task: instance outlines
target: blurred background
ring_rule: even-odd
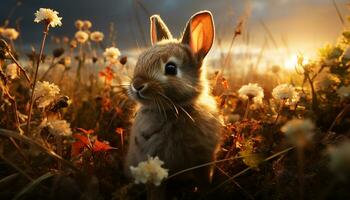
[[[138,54],[138,49],[150,45],[149,34],[149,16],[153,14],[160,14],[175,36],[179,37],[189,17],[196,12],[205,9],[209,10],[213,13],[216,26],[216,44],[210,55],[211,60],[219,59],[220,54],[227,53],[231,41],[237,26],[241,24],[242,35],[235,40],[232,52],[235,56],[236,63],[245,60],[252,62],[259,62],[259,68],[263,69],[274,64],[281,65],[292,70],[297,61],[297,53],[302,53],[306,58],[315,56],[316,52],[312,50],[320,47],[327,43],[333,43],[344,28],[346,20],[341,18],[346,15],[348,1],[344,0],[221,0],[217,1],[207,0],[118,0],[24,0],[2,0],[0,4],[0,20],[10,19],[9,26],[16,27],[23,33],[17,42],[21,44],[23,49],[29,49],[31,45],[37,46],[40,40],[38,36],[42,31],[42,26],[33,26],[34,12],[38,7],[48,7],[57,10],[63,18],[63,26],[50,31],[50,36],[74,36],[75,31],[74,22],[78,19],[86,19],[92,21],[93,25],[92,30],[97,30],[107,33],[112,29],[117,33],[111,38],[120,49],[126,54]]]

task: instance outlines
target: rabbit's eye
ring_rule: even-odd
[[[177,67],[174,63],[170,62],[166,64],[165,67],[165,74],[168,75],[176,75],[177,73]]]

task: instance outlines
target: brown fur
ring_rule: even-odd
[[[169,169],[170,174],[181,170],[212,161],[215,159],[215,152],[219,143],[219,137],[221,126],[214,99],[206,91],[207,83],[202,65],[203,59],[209,50],[212,42],[200,44],[206,48],[197,45],[196,50],[189,43],[191,34],[187,33],[181,41],[171,39],[171,35],[163,35],[169,34],[165,24],[150,26],[157,28],[151,30],[151,35],[158,35],[151,40],[158,38],[170,38],[167,40],[158,41],[153,46],[141,54],[135,68],[132,84],[129,89],[129,95],[141,104],[136,116],[132,129],[126,163],[126,170],[129,175],[129,167],[138,165],[138,163],[147,159],[147,156],[158,156],[165,164],[165,168]],[[210,167],[195,170],[181,177],[193,179],[200,183],[209,182],[209,177]],[[179,73],[175,76],[164,74],[164,65],[170,60],[176,63]],[[208,24],[209,16],[211,21],[211,16],[209,12],[201,12],[191,18],[187,26],[190,26],[195,21],[198,25],[198,20],[207,20],[204,25]],[[140,98],[131,87],[137,88],[145,85]],[[151,18],[151,23],[163,23],[158,16],[155,18]],[[210,29],[212,35],[206,35],[206,30],[202,33],[207,37],[213,37],[213,27],[206,27]],[[163,27],[164,31],[158,29]],[[185,29],[191,30],[191,27]]]

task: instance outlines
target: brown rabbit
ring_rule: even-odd
[[[147,156],[158,156],[165,164],[165,168],[169,169],[170,175],[178,171],[215,160],[215,153],[219,143],[219,137],[221,126],[215,100],[209,93],[205,70],[202,64],[213,43],[214,37],[214,27],[212,15],[209,11],[202,11],[191,17],[180,40],[173,39],[167,27],[158,15],[154,15],[150,18],[151,22],[151,35],[152,47],[143,52],[139,57],[128,92],[131,97],[141,104],[138,111],[132,128],[129,147],[127,155],[126,166],[127,173],[130,174],[130,166],[136,166],[139,162],[147,160]],[[197,185],[209,183],[211,166],[188,172],[181,180],[192,179]]]

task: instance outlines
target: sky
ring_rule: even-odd
[[[234,50],[238,54],[247,43],[249,35],[249,46],[252,52],[257,53],[267,39],[269,48],[273,48],[277,51],[287,48],[290,55],[300,51],[312,55],[314,47],[319,47],[328,42],[334,42],[344,28],[338,16],[331,0],[22,0],[22,5],[17,8],[10,19],[10,26],[15,26],[16,19],[20,24],[21,32],[21,40],[25,46],[38,45],[42,31],[42,25],[33,23],[34,13],[39,7],[47,7],[58,11],[63,19],[63,26],[50,30],[50,36],[73,36],[75,32],[74,21],[78,19],[87,19],[92,21],[93,25],[92,30],[104,31],[107,36],[111,21],[115,24],[117,32],[117,46],[122,50],[129,50],[150,45],[149,36],[149,15],[160,14],[174,35],[179,37],[189,17],[200,10],[209,10],[213,13],[216,29],[216,43],[220,40],[225,48],[231,39],[237,22],[242,18],[246,19],[242,38],[237,39]],[[0,20],[2,21],[8,16],[11,9],[15,4],[17,0],[0,0]],[[344,18],[349,14],[347,6],[348,0],[335,0]],[[268,28],[263,28],[263,23]]]

